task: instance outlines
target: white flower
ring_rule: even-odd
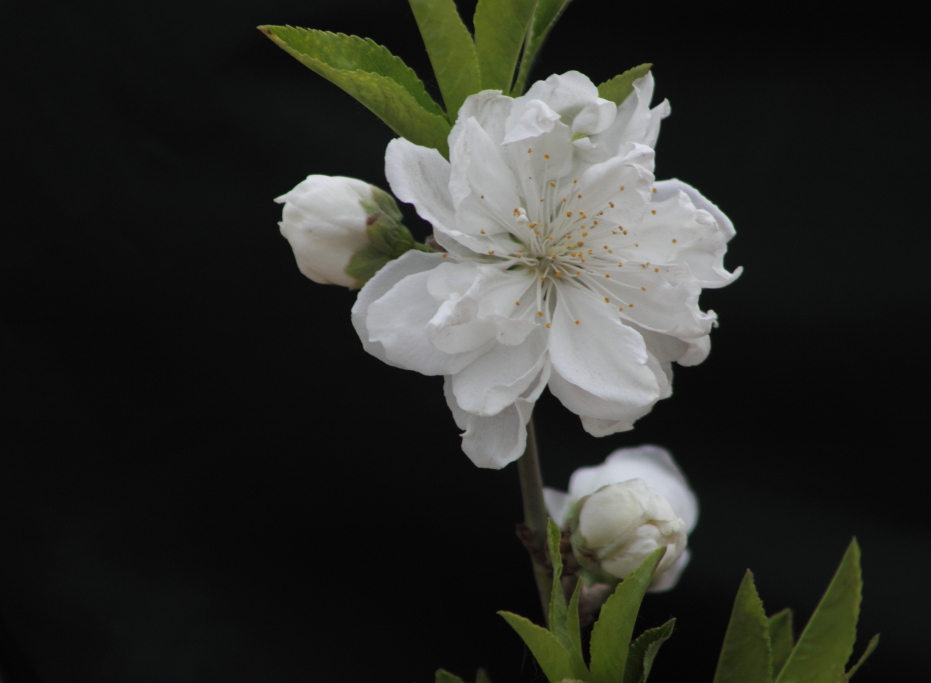
[[[668,590],[674,586],[688,561],[687,536],[697,523],[698,507],[696,498],[670,454],[664,449],[654,446],[617,450],[608,457],[602,465],[577,469],[570,478],[568,494],[544,487],[544,496],[549,514],[557,524],[570,531],[573,550],[581,565],[603,580],[622,579],[658,547],[665,545],[668,549],[657,569],[650,591]]]
[[[350,259],[369,244],[366,228],[371,207],[374,203],[373,186],[355,178],[311,175],[287,193],[274,200],[284,204],[283,219],[279,224],[281,233],[291,244],[299,269],[305,276],[318,283],[355,287],[358,280],[345,271]]]
[[[659,400],[670,395],[671,362],[694,365],[706,357],[715,314],[697,308],[701,288],[723,286],[735,278],[722,267],[726,242],[735,234],[729,219],[691,187],[677,180],[653,182],[653,148],[668,104],[649,109],[653,76],[642,77],[620,107],[598,97],[596,87],[582,74],[573,71],[538,83],[516,100],[488,90],[467,98],[449,138],[450,163],[434,150],[396,138],[386,149],[386,174],[394,193],[433,225],[435,239],[447,254],[409,253],[388,265],[363,289],[353,309],[353,321],[366,350],[391,365],[445,377],[446,399],[463,434],[463,449],[478,466],[499,468],[522,455],[531,409],[545,386],[567,407],[581,416],[585,430],[597,437],[628,429]]]

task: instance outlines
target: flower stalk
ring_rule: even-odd
[[[539,462],[537,442],[532,416],[527,425],[527,438],[525,451],[518,461],[518,467],[523,505],[524,521],[519,530],[519,535],[527,548],[531,558],[534,577],[540,599],[544,617],[548,618],[552,587],[551,571],[546,549],[547,512],[543,494],[542,477]]]

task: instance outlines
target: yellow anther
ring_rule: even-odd
[[[582,274],[581,273],[580,269],[579,271],[578,269],[575,274],[578,275]]]
[[[480,234],[484,235],[487,233],[483,230],[480,230]]]
[[[627,305],[631,308],[635,306],[633,305],[635,304],[631,303]]]
[[[653,188],[652,191],[654,194],[657,193],[657,189],[655,188]]]
[[[646,287],[645,286],[641,286],[641,290],[644,291],[646,291]]]
[[[605,297],[604,300],[606,303],[610,303],[610,299],[607,297]]]
[[[593,252],[593,250],[592,249],[588,249],[587,252],[588,254],[592,254]]]
[[[577,184],[578,180],[579,179],[573,179],[573,184]]]
[[[484,195],[480,195],[480,198],[483,199],[486,197]]]
[[[527,153],[532,153],[532,148],[528,148],[527,151]]]
[[[442,258],[447,258],[448,256],[448,254],[447,253],[443,253],[441,257]]]
[[[550,323],[546,323],[545,326],[546,328],[550,328]]]
[[[603,249],[607,250],[609,249],[608,245],[603,245]]]
[[[594,222],[593,220],[593,225],[598,225],[598,221],[596,219]]]
[[[651,214],[655,215],[657,213],[656,210],[651,210]]]
[[[610,274],[605,274],[605,278],[610,278]]]
[[[544,154],[544,158],[547,159],[551,158],[550,157],[548,154]]]
[[[555,187],[556,185],[556,183],[552,181],[549,183],[550,187]]]
[[[581,199],[583,197],[581,196],[583,195],[579,194],[578,193],[577,198]]]
[[[574,323],[575,325],[579,325],[580,324],[580,320],[575,320]]]
[[[572,212],[570,211],[568,211],[566,215],[567,217],[571,217],[572,216]]]
[[[675,239],[670,240],[673,242],[671,243],[677,243],[677,240]]]
[[[493,250],[489,250],[488,253],[490,255],[494,255],[495,253],[495,251]]]
[[[555,271],[555,275],[557,276],[561,276],[563,274],[562,271],[557,271],[559,270]]]
[[[563,197],[561,201],[563,202],[567,202],[567,198],[565,197]]]
[[[589,236],[588,235],[588,232],[582,232],[582,236],[585,237]]]
[[[628,233],[628,231],[626,230],[624,230],[622,231],[623,235],[627,235]]]
[[[538,223],[534,222],[532,222],[527,226],[532,229],[536,227],[537,227]]]
[[[659,268],[654,268],[654,272],[658,273],[659,272]]]
[[[537,311],[537,315],[540,317],[544,316],[543,315],[543,312],[541,311]]]
[[[520,306],[520,302],[518,301],[516,301],[515,304],[515,306]]]
[[[615,206],[613,202],[609,202],[609,206],[612,208],[615,208]]]
[[[625,188],[625,186],[621,185],[619,188],[620,191],[623,191]]]
[[[617,265],[617,267],[623,267],[623,264],[619,262]]]
[[[579,215],[584,219],[588,217],[587,216],[584,211],[579,211]],[[579,195],[580,197],[582,196],[580,195]]]

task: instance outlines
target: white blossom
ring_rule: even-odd
[[[697,523],[698,507],[696,498],[675,462],[667,451],[654,445],[614,451],[600,466],[577,469],[570,478],[568,494],[544,487],[544,496],[549,514],[560,527],[570,531],[573,551],[581,565],[602,581],[622,579],[641,564],[644,559],[658,547],[666,546],[667,550],[656,571],[650,591],[668,590],[674,586],[688,561],[687,536]]]
[[[279,203],[284,203],[282,220],[279,224],[281,233],[290,243],[299,269],[307,277],[317,283],[356,287],[356,278],[345,272],[350,259],[369,244],[366,228],[371,206],[374,205],[373,186],[355,178],[311,175],[287,193],[274,200]]]
[[[678,180],[654,182],[653,149],[668,103],[649,108],[653,87],[651,74],[635,82],[633,92],[619,107],[598,96],[596,87],[582,74],[571,72],[535,83],[525,95],[515,99],[487,90],[467,98],[449,137],[450,162],[436,151],[396,138],[386,149],[386,174],[393,192],[433,225],[435,239],[447,254],[410,252],[383,268],[363,289],[353,309],[353,321],[366,350],[389,364],[445,378],[445,395],[457,424],[463,431],[463,450],[478,466],[499,468],[521,456],[532,407],[545,386],[578,416],[589,433],[601,436],[628,429],[671,391],[672,361],[691,366],[705,359],[715,315],[697,308],[701,288],[727,285],[737,276],[723,269],[724,245],[735,234],[729,219],[694,189]]]

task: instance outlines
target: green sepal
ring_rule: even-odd
[[[661,626],[648,630],[641,634],[630,646],[624,674],[624,683],[646,683],[654,660],[661,646],[672,635],[676,620],[673,618]]]
[[[769,617],[768,626],[772,658],[772,674],[774,678],[778,676],[789,656],[794,646],[793,615],[791,609],[785,609]]]
[[[628,655],[628,650],[635,622],[643,596],[650,584],[657,566],[665,553],[667,547],[663,546],[649,555],[640,566],[623,580],[601,608],[600,616],[594,626],[591,637],[590,653],[591,657],[590,667],[594,683],[622,683]]]
[[[720,654],[713,683],[771,683],[772,659],[770,647],[769,622],[765,615],[762,602],[755,588],[752,573],[747,570],[738,590]]]
[[[518,75],[512,91],[512,96],[519,96],[522,92],[533,63],[550,31],[571,0],[538,0],[530,30],[528,34],[524,51],[522,56]]]
[[[623,102],[633,91],[633,82],[647,74],[652,66],[650,62],[632,68],[612,78],[598,86],[598,93],[600,97],[611,101],[620,106]]]
[[[880,634],[876,634],[869,642],[864,652],[859,659],[846,673],[847,679],[851,678],[877,647],[879,643]]]
[[[481,77],[482,88],[500,90],[505,94],[510,92],[518,60],[534,14],[537,0],[478,0],[473,19],[475,34],[475,45]]]
[[[860,550],[855,538],[849,546],[827,590],[800,636],[792,652],[777,678],[775,683],[834,683],[838,680],[843,680],[845,665],[851,655],[856,636],[856,627],[862,595],[862,580],[860,566]]]
[[[475,45],[452,0],[409,0],[435,74],[450,120],[455,121],[459,109],[466,98],[482,89],[480,70]]]
[[[374,206],[368,206],[366,202],[363,206],[370,214],[377,210],[385,214],[396,223],[401,223],[403,216],[393,196],[389,193],[373,185],[371,186]]]
[[[525,618],[511,612],[499,611],[498,613],[507,621],[523,640],[537,661],[542,670],[551,683],[556,683],[566,678],[577,679],[587,683],[587,671],[581,672],[575,670],[571,655],[555,635],[547,629],[537,625]]]
[[[434,683],[465,683],[461,678],[449,672],[439,668],[435,673],[435,679]]]
[[[422,83],[410,68],[385,48],[368,39],[321,31],[283,26],[260,26],[260,30],[282,48],[309,68],[346,91],[379,117],[398,134],[417,144],[438,149],[444,156],[448,156],[447,138],[451,127],[442,109],[429,97]]]
[[[356,280],[355,289],[360,288],[382,268],[394,258],[372,245],[367,245],[351,257],[344,271]]]

